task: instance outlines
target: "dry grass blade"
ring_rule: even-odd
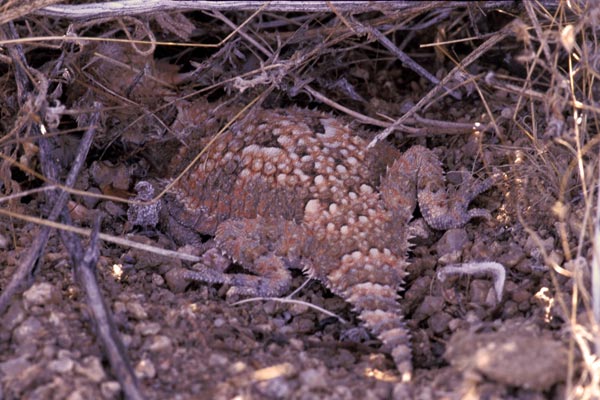
[[[190,262],[198,262],[202,259],[193,255],[149,245],[109,234],[99,233],[98,238],[104,242],[116,244],[120,246],[142,250],[146,252],[161,256],[184,260]],[[51,229],[56,229],[61,231],[65,231],[79,235],[83,237],[91,237],[92,233],[91,229],[82,228],[49,220],[16,213],[0,209],[0,215],[11,217],[15,219],[30,222]]]
[[[346,324],[348,322],[336,314],[323,308],[307,302],[288,298],[262,297],[255,297],[246,299],[232,303],[232,306],[236,306],[248,303],[256,302],[261,301],[271,301],[280,303],[285,304],[300,305],[308,307],[314,309],[323,314],[338,319],[342,323]]]

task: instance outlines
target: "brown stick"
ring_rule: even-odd
[[[139,384],[127,355],[125,348],[121,340],[113,318],[105,303],[96,278],[96,265],[99,255],[98,243],[99,225],[99,217],[94,224],[89,246],[84,254],[80,238],[73,233],[63,230],[59,231],[63,245],[68,249],[75,270],[75,274],[78,284],[84,291],[88,308],[91,312],[92,319],[99,339],[110,364],[114,376],[118,379],[126,399],[137,400],[142,400],[144,397],[139,389]],[[65,207],[62,216],[63,222],[70,225],[72,220]]]
[[[276,12],[333,12],[330,1],[273,1],[269,2],[259,1],[184,1],[162,0],[124,0],[122,1],[113,1],[73,5],[54,5],[35,11],[36,15],[64,18],[72,20],[83,20],[112,17],[119,17],[161,12],[204,10],[237,11],[254,11],[263,6],[265,11]],[[337,1],[333,2],[336,11],[343,12],[358,13],[374,11],[387,12],[407,10],[415,11],[416,10],[425,11],[442,8],[471,7],[475,4],[469,1],[381,1],[377,2],[353,1]],[[521,7],[519,2],[496,1],[476,2],[476,7],[487,10],[494,9],[513,10]],[[559,3],[555,0],[539,1],[546,9],[556,9]]]

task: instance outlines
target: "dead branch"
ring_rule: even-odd
[[[114,375],[118,379],[126,399],[139,400],[144,398],[140,391],[138,382],[120,337],[113,318],[106,304],[97,282],[95,266],[99,256],[99,240],[98,236],[100,224],[98,217],[94,224],[89,246],[84,254],[80,238],[74,234],[65,230],[59,231],[63,245],[68,249],[75,270],[75,274],[78,284],[85,291],[86,302],[91,314],[97,334],[108,358]],[[65,207],[62,214],[63,221],[69,225],[73,224],[68,211]]]
[[[287,12],[333,12],[331,3],[327,1],[274,1],[270,2],[256,1],[184,1],[162,0],[127,0],[99,3],[95,3],[72,5],[57,5],[46,7],[34,13],[38,15],[78,20],[128,16],[160,12],[204,10],[235,11],[254,11],[263,6],[264,11]],[[375,2],[353,1],[335,1],[335,11],[355,13],[374,11],[386,12],[407,10],[416,11],[426,11],[432,9],[466,7],[474,6],[488,10],[499,8],[506,10],[513,10],[522,6],[518,2],[496,1],[479,2],[475,4],[468,1],[385,1]],[[546,9],[556,9],[559,2],[555,1],[540,1]]]

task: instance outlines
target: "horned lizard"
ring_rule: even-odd
[[[412,365],[409,338],[398,302],[398,292],[405,279],[410,235],[408,227],[417,203],[426,222],[434,229],[443,230],[461,226],[474,217],[490,217],[485,209],[468,209],[469,202],[492,185],[492,180],[473,181],[452,195],[447,195],[443,172],[436,154],[424,147],[416,145],[401,155],[391,145],[381,144],[367,151],[367,141],[337,119],[321,112],[291,108],[275,110],[255,110],[250,116],[235,124],[213,143],[193,168],[174,187],[167,204],[175,232],[182,226],[204,235],[214,235],[216,246],[204,254],[205,262],[198,265],[185,277],[195,280],[232,285],[230,291],[243,295],[274,296],[286,294],[292,277],[286,267],[302,267],[306,274],[319,280],[352,305],[367,328],[382,341],[384,350],[390,353],[404,380],[410,379]],[[218,261],[223,254],[254,274],[229,274],[224,271],[228,264]],[[175,161],[185,160],[185,150]]]

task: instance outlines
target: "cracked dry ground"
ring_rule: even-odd
[[[330,311],[349,321],[346,325],[307,306],[258,301],[232,306],[225,300],[226,286],[193,284],[186,287],[168,278],[167,271],[182,266],[179,261],[102,244],[98,276],[106,301],[114,316],[145,395],[150,399],[189,398],[242,399],[275,398],[380,399],[391,398],[398,376],[390,357],[378,351],[380,343],[368,335],[353,341],[345,339],[352,328],[360,325],[348,304],[312,280],[295,297]],[[476,221],[444,233],[432,232],[418,239],[409,256],[410,272],[403,302],[413,337],[415,397],[420,399],[461,398],[520,399],[560,398],[564,395],[565,347],[561,341],[561,314],[551,303],[549,272],[541,267],[539,247],[522,231],[502,223],[502,212],[507,206],[502,184],[477,198],[475,204],[493,211],[493,221]],[[33,286],[16,299],[0,321],[0,398],[59,399],[121,398],[119,385],[111,372],[93,331],[80,288],[74,282],[68,254],[52,236]],[[436,268],[453,262],[489,260],[501,262],[508,271],[502,302],[498,302],[490,277],[453,277],[441,283],[435,276]],[[39,229],[33,225],[15,224],[12,231],[5,228],[2,233],[0,285],[4,286]],[[125,230],[126,207],[109,201],[86,205],[104,211],[103,231],[119,235]],[[456,141],[455,150],[445,151],[445,165],[470,165],[469,150],[474,143]],[[166,248],[174,246],[170,239],[157,230],[135,233],[132,239]],[[35,199],[20,205],[22,213],[35,210],[39,205]],[[556,254],[554,241],[550,237],[543,242],[546,251]],[[299,272],[294,276],[293,287],[301,286],[305,279]],[[127,175],[119,165],[113,173]],[[99,184],[90,176],[89,187]],[[86,219],[85,211],[77,218]]]

